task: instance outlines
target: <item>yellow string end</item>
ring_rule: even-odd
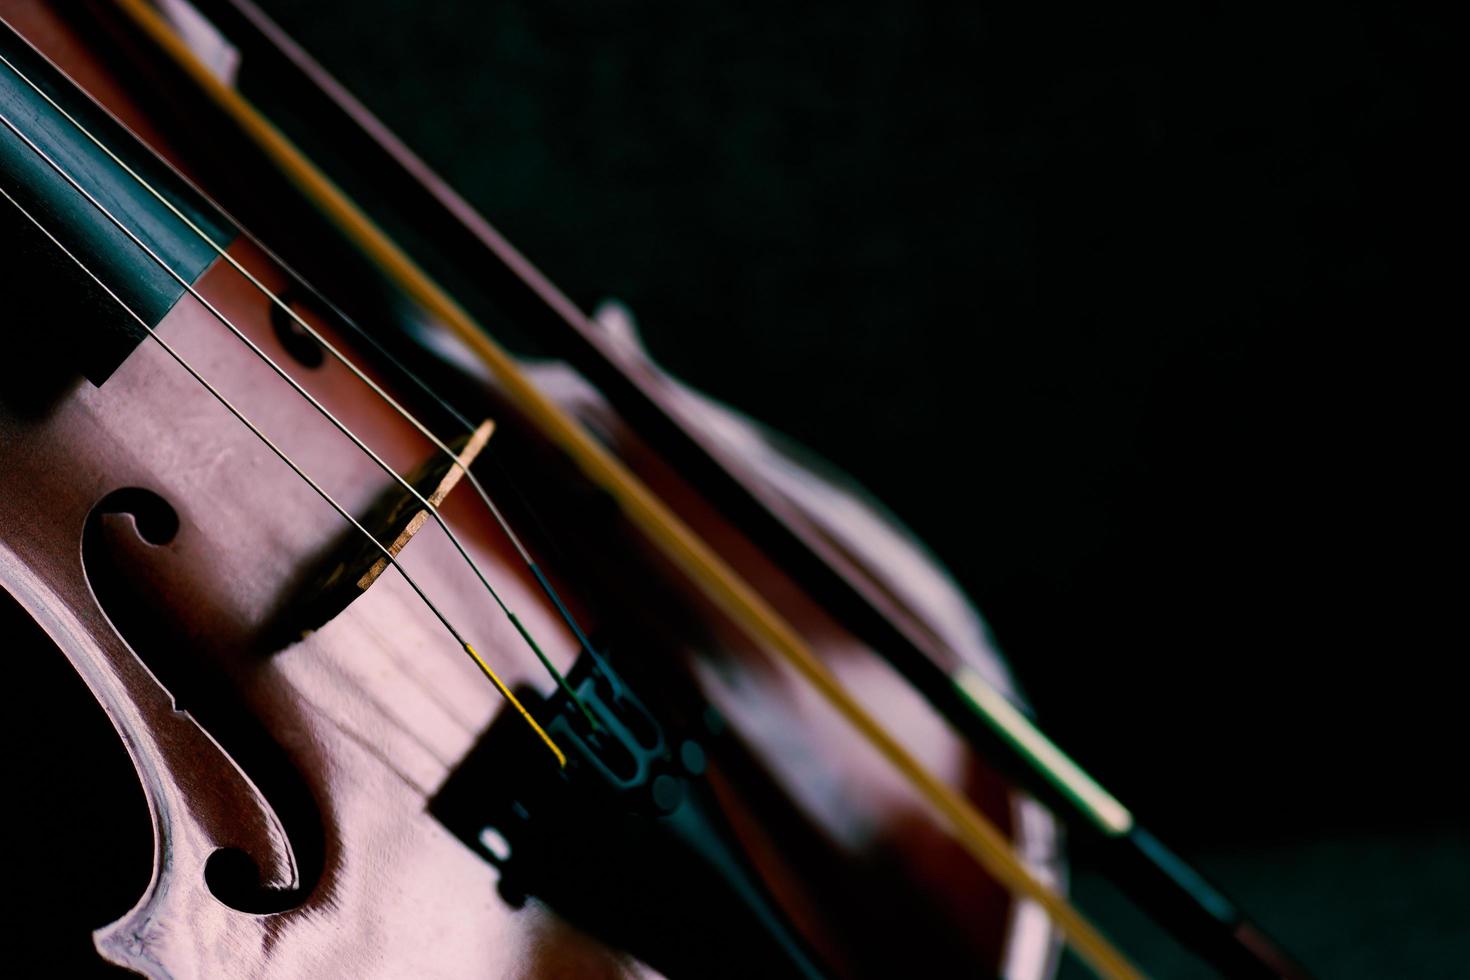
[[[540,738],[557,759],[559,767],[566,768],[567,759],[564,753],[512,692],[467,641],[463,646],[466,651],[499,692],[515,709]]]

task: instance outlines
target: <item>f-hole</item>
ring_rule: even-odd
[[[325,353],[322,347],[300,323],[279,304],[272,302],[269,311],[270,321],[277,341],[292,358],[306,368],[315,369],[321,367],[325,359]],[[302,310],[303,305],[293,291],[286,291],[278,297],[292,312],[304,317]]]
[[[257,914],[279,912],[299,906],[320,878],[324,859],[323,819],[310,790],[291,761],[239,695],[241,672],[253,666],[239,651],[218,650],[208,636],[201,636],[196,624],[212,622],[209,583],[198,583],[191,595],[164,594],[154,579],[181,529],[178,513],[164,498],[147,489],[132,487],[113,491],[96,503],[88,517],[82,543],[83,565],[96,598],[117,631],[169,691],[178,710],[189,711],[261,790],[285,828],[296,864],[294,880],[267,880],[257,860],[243,850],[223,847],[210,856],[205,869],[206,884],[216,899],[236,910]],[[188,628],[176,612],[189,604],[195,629]]]

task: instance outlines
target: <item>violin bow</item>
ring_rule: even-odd
[[[1298,978],[1308,975],[1218,889],[1138,822],[1136,816],[1061,750],[1010,700],[938,641],[839,550],[803,521],[792,505],[699,435],[575,305],[377,119],[248,0],[194,0],[234,44],[336,114],[325,121],[367,155],[354,157],[363,167],[383,176],[455,255],[472,257],[489,290],[591,381],[643,436],[681,461],[682,472],[854,631],[895,667],[969,743],[1095,841],[1119,882],[1143,908],[1191,948],[1230,976]],[[960,795],[923,767],[838,682],[795,631],[767,602],[626,468],[528,379],[508,352],[230,82],[214,72],[162,14],[145,0],[115,0],[115,5],[383,274],[473,351],[536,425],[597,485],[610,494],[633,524],[749,637],[786,659],[945,816],[960,843],[1004,886],[1044,908],[1079,955],[1102,976],[1126,978],[1141,975],[1068,901],[1032,876],[997,829]]]

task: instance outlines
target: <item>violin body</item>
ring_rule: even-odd
[[[435,419],[441,411],[362,343],[242,226],[225,250],[258,284],[216,256],[99,380],[86,377],[76,347],[41,334],[24,339],[0,376],[0,577],[8,620],[29,622],[10,661],[63,657],[85,684],[131,758],[152,823],[154,867],[146,889],[93,934],[99,959],[148,976],[540,976],[731,975],[742,954],[727,925],[699,916],[702,894],[679,894],[669,861],[648,860],[639,879],[609,886],[605,867],[584,855],[573,863],[599,901],[568,899],[505,856],[499,835],[476,838],[476,795],[515,794],[518,771],[498,734],[519,721],[402,575],[388,568],[361,586],[354,529],[179,360],[187,363],[347,511],[365,521],[400,493],[394,479],[222,323],[226,319],[400,475],[432,471],[436,445],[289,322],[262,289],[282,298],[409,413]],[[895,976],[919,948],[934,975],[1047,976],[1058,942],[1048,923],[972,863],[934,810],[794,672],[714,610],[534,428],[502,387],[453,359],[422,352],[428,370],[490,439],[471,466],[548,569],[560,596],[667,731],[701,746],[700,774],[742,859],[824,972],[842,976]],[[1059,831],[1044,810],[981,759],[907,682],[698,489],[590,384],[564,365],[542,364],[532,375],[792,622],[823,662],[912,752],[998,825],[1041,878],[1060,880]],[[1011,685],[977,618],[935,564],[856,494],[794,460],[748,423],[684,391],[702,425],[750,450],[750,473],[839,543],[915,618],[1003,689]],[[17,37],[211,198],[210,127],[185,114],[136,68],[141,44],[96,5],[0,0],[0,15]],[[409,535],[397,560],[513,690],[538,703],[556,690],[438,526],[428,522]],[[492,517],[461,481],[437,511],[561,672],[574,672],[583,646]],[[8,277],[5,292],[87,341],[100,301],[72,271]],[[635,902],[662,890],[681,918],[666,956],[658,925],[618,922],[619,887]],[[4,224],[47,269],[45,223],[7,211]],[[577,851],[582,829],[545,844]],[[244,171],[228,193],[252,184]]]

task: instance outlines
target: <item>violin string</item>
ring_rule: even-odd
[[[510,689],[389,550],[281,448],[151,326],[148,322],[125,302],[4,188],[0,187],[1,194],[126,313],[146,330],[149,337],[231,414],[345,520],[380,551],[505,699],[520,715],[552,753],[560,766],[565,767],[567,757]],[[0,121],[15,133],[14,124],[0,111]]]
[[[415,487],[305,388],[288,372],[233,323],[188,280],[174,269],[109,209],[5,116],[0,113],[0,121],[101,214],[177,282],[237,339],[331,424],[417,501],[436,522],[473,573],[543,666],[583,714],[594,730],[600,730],[601,726],[514,611],[510,609],[434,505]],[[13,72],[17,72],[13,65],[0,54],[0,60]],[[450,457],[458,461],[451,451]]]
[[[118,7],[230,116],[310,199],[411,296],[467,343],[523,403],[531,418],[586,471],[590,479],[611,492],[632,518],[709,599],[758,641],[779,653],[796,669],[941,812],[965,850],[1015,894],[1033,900],[1044,909],[1076,951],[1104,977],[1137,978],[1138,972],[1065,898],[1037,880],[1017,858],[997,828],[969,802],[910,755],[891,734],[846,691],[784,620],[640,484],[533,388],[498,345],[491,341],[473,321],[281,134],[240,95],[211,74],[159,16],[141,0],[118,0]]]
[[[603,668],[604,662],[577,620],[477,476],[446,443],[291,306],[250,271],[221,244],[46,92],[0,53],[0,62],[166,209],[262,295],[383,402],[437,448],[465,478],[583,649]],[[335,306],[331,306],[334,318],[350,327],[396,370],[456,420],[469,433],[476,429],[469,419],[402,363],[367,331]],[[563,689],[573,698],[595,729],[602,728],[529,635],[526,640]],[[258,245],[292,279],[306,286],[303,279],[251,237],[252,243]],[[450,533],[434,507],[419,497],[445,531]],[[494,591],[476,566],[474,571],[494,597]],[[374,455],[374,460],[396,478],[397,474]],[[154,257],[167,272],[179,278],[161,259]],[[240,338],[265,359],[269,361],[247,338]],[[506,609],[519,630],[523,630],[518,619]],[[193,186],[183,175],[174,170],[176,176]],[[321,294],[307,286],[318,299]],[[226,213],[225,218],[239,227]]]

